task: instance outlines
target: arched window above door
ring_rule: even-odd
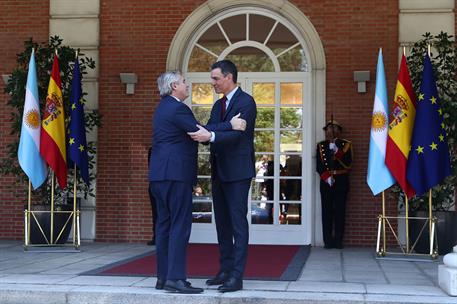
[[[207,72],[213,62],[223,59],[229,59],[236,64],[240,72],[301,72],[308,71],[308,63],[302,45],[290,28],[283,22],[270,16],[266,13],[238,12],[237,14],[225,15],[221,16],[206,27],[193,44],[188,61],[187,72]]]

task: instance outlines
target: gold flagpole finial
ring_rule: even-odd
[[[403,54],[406,58],[406,48],[407,47],[403,46]]]
[[[76,50],[75,58],[77,59],[79,55],[79,50]]]
[[[428,43],[427,48],[428,55],[430,58],[431,54],[431,45],[429,44]]]

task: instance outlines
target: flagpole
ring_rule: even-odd
[[[73,203],[73,244],[75,244],[76,238],[76,225],[75,227],[76,219],[76,197],[77,185],[76,187],[77,181],[77,177],[76,166],[76,162],[74,165],[74,186],[73,190],[74,194]]]
[[[430,247],[430,254],[432,254],[433,239],[432,222],[432,191],[430,187],[429,192],[429,229]]]
[[[386,238],[385,221],[386,221],[385,214],[385,192],[383,189],[382,194],[382,216],[383,222],[382,220],[383,234],[383,252],[386,253]]]
[[[409,255],[410,252],[409,247],[409,203],[408,198],[406,192],[405,194],[405,222],[406,240],[406,251]]]
[[[50,209],[51,215],[50,234],[50,244],[52,245],[54,243],[53,238],[54,217],[54,189],[55,185],[54,180],[54,171],[52,171],[51,180],[51,211]]]
[[[28,205],[26,213],[26,225],[27,225],[25,234],[26,232],[25,246],[27,246],[29,245],[30,235],[30,220],[31,202],[31,182],[29,178],[28,185]]]

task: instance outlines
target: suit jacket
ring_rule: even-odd
[[[191,139],[187,133],[199,130],[196,126],[198,123],[189,107],[170,96],[165,96],[160,101],[155,111],[153,119],[153,125],[152,148],[150,157],[149,176],[149,181],[179,181],[192,184],[196,184],[197,178],[197,161],[198,143]],[[230,122],[226,122],[207,126],[211,131],[220,130],[231,130],[231,126]]]
[[[212,109],[209,124],[227,123],[234,116],[241,112],[241,118],[245,119],[247,123],[247,127],[245,131],[233,131],[215,132],[215,142],[211,143],[210,150],[211,154],[212,178],[218,177],[222,182],[230,182],[253,178],[255,174],[254,133],[256,114],[256,104],[253,97],[238,88],[231,100],[223,118],[221,120],[221,99],[217,100]]]

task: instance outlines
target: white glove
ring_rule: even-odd
[[[334,178],[331,176],[329,177],[328,177],[326,181],[329,185],[330,187],[333,186],[333,185],[335,182]]]
[[[329,146],[330,150],[332,150],[335,154],[338,150],[338,148],[334,142],[330,142]]]

